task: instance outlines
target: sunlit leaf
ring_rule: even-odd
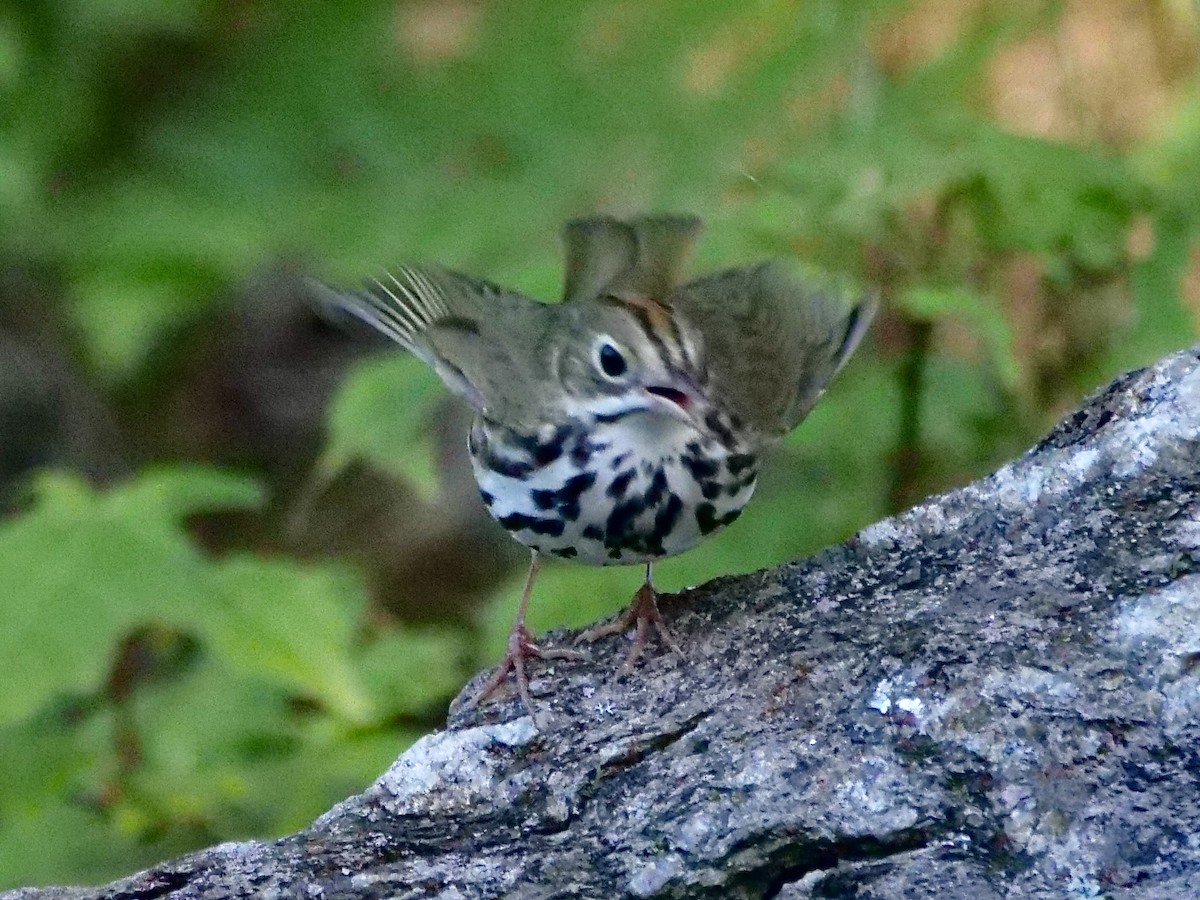
[[[217,656],[228,666],[246,675],[270,681],[324,703],[328,709],[352,722],[366,723],[376,711],[352,658],[355,628],[366,600],[357,581],[347,574],[327,569],[303,569],[291,562],[241,558],[223,563],[218,578],[223,591],[197,625]]]

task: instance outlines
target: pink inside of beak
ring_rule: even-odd
[[[666,399],[684,410],[689,409],[691,402],[691,398],[683,392],[673,388],[657,386],[650,386],[645,389],[650,394]]]

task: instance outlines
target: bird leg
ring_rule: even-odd
[[[542,563],[541,557],[534,551],[519,606],[517,614],[508,636],[506,653],[494,675],[470,698],[463,705],[464,709],[472,708],[494,693],[506,682],[509,671],[514,674],[519,695],[527,712],[536,719],[533,702],[530,693],[526,662],[527,658],[578,660],[585,658],[580,652],[564,649],[546,649],[535,643],[534,636],[524,624],[526,612],[534,581]]]
[[[658,608],[657,595],[652,583],[652,563],[647,562],[645,580],[624,612],[611,622],[593,627],[580,634],[578,640],[592,642],[612,635],[625,633],[631,626],[636,626],[631,648],[620,670],[622,674],[628,674],[641,656],[646,645],[651,625],[655,629],[660,639],[675,653],[682,658],[684,653],[668,628]]]

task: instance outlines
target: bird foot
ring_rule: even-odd
[[[627,609],[612,622],[596,626],[581,633],[576,642],[592,642],[616,634],[623,634],[632,627],[636,628],[631,647],[620,672],[625,675],[631,672],[646,646],[651,625],[655,629],[661,641],[680,657],[685,655],[667,627],[658,608],[656,592],[650,584],[644,584],[636,593]]]
[[[579,661],[586,658],[585,654],[565,648],[545,648],[536,643],[531,632],[522,623],[516,623],[509,634],[506,654],[493,676],[472,696],[463,705],[463,710],[475,707],[506,684],[510,671],[514,675],[519,696],[526,710],[536,721],[537,717],[529,689],[529,679],[525,661],[531,657],[548,660],[562,660]]]

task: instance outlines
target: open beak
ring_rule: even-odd
[[[653,408],[663,414],[679,420],[697,428],[702,428],[708,404],[698,387],[673,385],[647,385],[644,390],[651,398]]]
[[[686,393],[678,389],[670,387],[650,385],[646,388],[646,392],[671,404],[686,412],[693,406],[693,399]]]

